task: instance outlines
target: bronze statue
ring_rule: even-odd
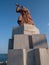
[[[29,10],[23,6],[20,7],[20,5],[16,4],[17,8],[16,6],[16,12],[19,13],[20,13],[20,15],[18,19],[18,24],[21,25],[25,23],[27,24],[31,24],[34,25],[34,23],[30,14]]]

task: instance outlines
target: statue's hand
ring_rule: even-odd
[[[15,5],[18,7],[20,7],[20,5],[18,4]]]

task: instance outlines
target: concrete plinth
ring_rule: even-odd
[[[37,48],[35,49],[27,49],[29,50],[23,49],[19,49],[13,50],[9,50],[8,55],[8,60],[7,65],[49,65],[49,49],[43,48]]]
[[[13,39],[9,39],[8,49],[13,49],[13,44],[14,46],[13,42]]]
[[[41,65],[49,65],[49,49],[44,49],[46,48],[42,49],[39,49],[40,53],[40,59]]]
[[[7,65],[49,65],[49,51],[47,41],[46,35],[44,34],[40,34],[39,30],[35,25],[25,24],[23,25],[21,25],[17,27],[13,28],[12,35],[12,37],[9,41],[9,47],[8,51],[9,49],[8,54],[8,60]]]
[[[35,35],[36,34],[32,35],[33,44],[33,48],[48,48],[48,46],[47,39],[45,34],[39,34]]]
[[[38,34],[34,35],[36,34],[31,35],[21,34],[17,35],[14,35],[14,39],[11,39],[10,43],[9,41],[9,49],[23,49],[23,48],[27,49],[40,48],[48,48],[48,46],[46,36],[45,34]]]
[[[8,55],[8,60],[7,65],[26,65],[26,50],[24,49],[18,49],[14,50],[9,50]]]
[[[21,49],[26,48],[24,49],[29,49],[29,43],[28,36],[26,35],[14,35],[14,42],[13,49]]]
[[[27,24],[23,24],[25,25],[21,25],[17,27],[14,27],[12,33],[12,37],[16,34],[30,34],[28,35],[36,34],[40,34],[39,30],[35,25]]]
[[[29,50],[27,54],[27,65],[49,65],[49,49],[43,48],[39,48],[37,49]]]

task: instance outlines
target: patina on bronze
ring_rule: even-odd
[[[19,13],[20,13],[20,15],[18,19],[18,24],[21,25],[25,23],[27,24],[31,24],[34,25],[34,23],[30,14],[29,10],[23,6],[19,7],[21,6],[18,4],[16,4],[17,8],[16,6],[16,12]]]

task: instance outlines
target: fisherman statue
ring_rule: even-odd
[[[18,4],[16,4],[16,12],[19,13],[20,13],[20,15],[18,19],[18,24],[21,25],[25,23],[27,24],[31,24],[34,25],[34,23],[30,14],[29,10],[23,6],[19,7],[21,6]]]

